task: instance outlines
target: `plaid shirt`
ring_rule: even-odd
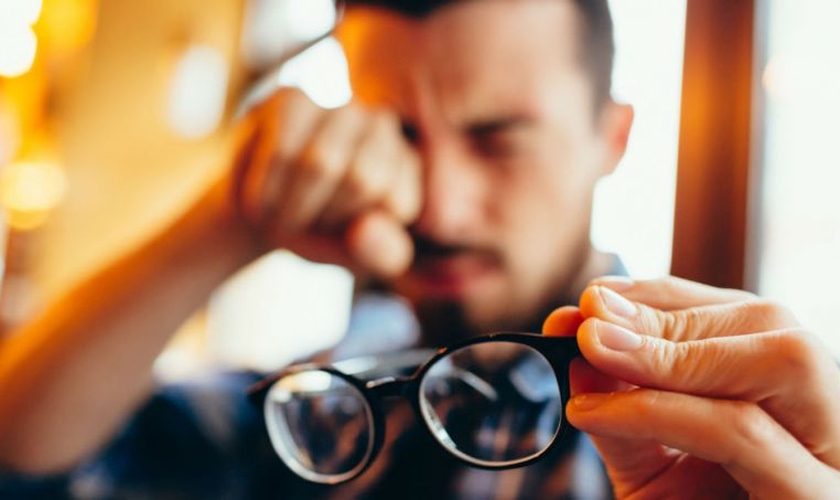
[[[263,373],[241,372],[220,372],[201,380],[163,386],[131,419],[120,434],[108,446],[74,470],[54,476],[27,477],[0,471],[0,499],[36,498],[203,499],[425,498],[446,499],[573,498],[598,499],[611,497],[607,478],[595,451],[586,437],[574,433],[540,461],[522,468],[500,471],[492,471],[468,467],[441,449],[414,418],[406,404],[389,408],[385,446],[373,465],[357,479],[339,486],[315,485],[302,480],[285,467],[270,446],[261,411],[253,407],[246,398],[246,388],[263,377]],[[370,295],[356,301],[347,338],[328,354],[330,358],[341,359],[372,350],[382,352],[404,348],[416,341],[418,327],[408,307],[396,298]]]

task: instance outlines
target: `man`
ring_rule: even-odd
[[[245,388],[259,376],[239,373],[192,387],[154,388],[150,366],[176,327],[224,278],[271,247],[289,248],[310,259],[343,264],[374,289],[393,291],[409,300],[421,325],[420,344],[439,346],[494,330],[538,331],[547,315],[546,334],[577,335],[585,360],[575,361],[568,417],[579,429],[592,433],[618,496],[671,496],[690,493],[802,496],[838,484],[840,428],[836,421],[839,382],[835,366],[799,332],[790,316],[741,292],[717,290],[673,280],[638,283],[613,278],[589,283],[595,277],[623,272],[615,258],[595,252],[588,239],[592,191],[596,180],[611,172],[624,152],[633,112],[610,99],[611,27],[605,1],[585,0],[473,1],[453,2],[370,2],[378,5],[349,5],[338,34],[347,52],[356,101],[342,110],[322,111],[296,90],[282,90],[252,113],[243,147],[233,169],[163,232],[83,284],[0,349],[0,461],[10,470],[42,476],[32,486],[18,473],[13,490],[71,491],[81,496],[321,497],[538,497],[604,493],[580,483],[599,481],[597,472],[579,480],[587,449],[571,436],[551,456],[526,468],[491,472],[465,467],[443,452],[394,407],[385,452],[362,476],[341,486],[314,486],[298,480],[271,454],[261,415],[244,402]],[[336,352],[374,351],[387,340],[356,327]],[[367,301],[384,316],[394,301]],[[796,459],[796,474],[781,466],[786,456]],[[785,380],[784,369],[794,369],[797,381]]]

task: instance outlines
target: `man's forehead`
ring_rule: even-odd
[[[366,51],[376,50],[378,44],[401,49],[426,49],[425,55],[430,55],[429,48],[434,49],[434,42],[446,44],[445,49],[466,47],[486,51],[499,50],[499,44],[516,44],[517,40],[551,47],[554,53],[563,53],[565,49],[572,50],[576,36],[578,11],[571,2],[559,0],[463,0],[459,1],[439,2],[443,6],[427,16],[412,16],[395,9],[371,5],[365,2],[348,5],[344,21],[339,28],[339,35],[342,39],[351,38],[358,42],[369,41],[365,46]]]
[[[577,12],[569,2],[541,0],[473,0],[452,3],[426,17],[409,17],[388,9],[360,6],[350,6],[338,33],[347,53],[354,90],[362,100],[399,106],[395,99],[403,99],[423,85],[428,92],[445,94],[460,100],[474,98],[495,99],[493,95],[473,96],[473,93],[509,92],[513,86],[526,93],[533,81],[558,68],[565,70],[578,69],[575,31]]]

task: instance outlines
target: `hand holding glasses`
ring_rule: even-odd
[[[356,358],[328,365],[308,364],[291,366],[260,382],[248,390],[253,402],[262,406],[272,445],[285,464],[304,479],[325,484],[337,484],[357,477],[371,464],[384,442],[385,418],[382,400],[396,395],[407,398],[434,438],[449,452],[470,465],[490,469],[502,469],[523,466],[536,460],[553,447],[567,428],[564,409],[569,397],[568,369],[570,361],[580,353],[575,337],[549,337],[527,333],[496,333],[476,338],[438,351],[414,350],[392,356]]]

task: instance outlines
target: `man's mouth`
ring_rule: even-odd
[[[422,243],[417,245],[417,251],[415,261],[411,272],[413,280],[424,292],[446,297],[456,297],[465,294],[468,290],[481,282],[499,267],[499,260],[491,251],[431,245]]]

